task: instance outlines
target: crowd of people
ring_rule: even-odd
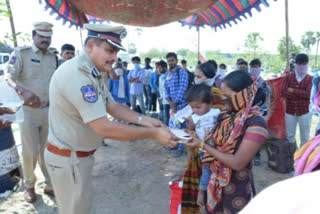
[[[188,69],[186,59],[179,62],[177,53],[170,52],[153,66],[151,57],[145,58],[142,66],[140,56],[131,57],[132,69],[128,69],[128,63],[117,58],[118,50],[124,50],[121,41],[127,33],[123,27],[112,27],[104,25],[89,24],[85,26],[88,31],[88,36],[84,44],[84,50],[75,57],[75,48],[69,44],[62,45],[60,58],[49,48],[52,35],[52,23],[40,22],[34,25],[32,46],[16,48],[8,63],[5,75],[8,83],[24,99],[24,122],[20,124],[25,192],[25,200],[32,203],[37,199],[34,188],[36,182],[35,167],[38,161],[45,179],[44,193],[55,197],[60,213],[89,213],[92,198],[91,171],[93,164],[92,156],[105,138],[120,140],[129,140],[152,138],[161,143],[165,149],[173,150],[172,156],[178,158],[187,153],[188,164],[186,172],[183,177],[182,208],[183,213],[197,213],[199,207],[206,209],[207,213],[237,213],[245,207],[255,193],[252,172],[252,164],[260,166],[260,149],[268,136],[267,123],[272,113],[271,95],[273,90],[262,77],[262,62],[257,58],[248,62],[243,59],[237,59],[235,71],[227,72],[227,67],[223,62],[219,64],[213,59],[198,63],[194,72]],[[287,140],[296,145],[295,138],[297,122],[300,127],[301,147],[308,141],[312,114],[309,110],[310,99],[313,77],[308,74],[308,55],[298,54],[295,60],[295,67],[293,71],[285,74],[281,93],[286,103],[286,112],[285,116]],[[191,138],[188,142],[182,141],[167,128],[174,129],[183,129]],[[318,82],[314,82],[314,91],[312,95],[312,103],[319,112],[319,99]],[[0,107],[0,114],[13,114],[9,109]],[[178,113],[187,110],[182,121],[175,118]],[[11,124],[1,121],[1,132]],[[113,117],[115,121],[109,121],[107,114]]]

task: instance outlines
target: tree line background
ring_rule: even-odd
[[[244,42],[244,46],[245,48],[243,53],[223,53],[219,51],[212,50],[202,53],[206,59],[215,59],[219,63],[224,63],[228,65],[234,65],[237,58],[243,58],[248,61],[248,62],[254,58],[259,58],[263,63],[263,67],[267,73],[275,74],[279,74],[285,69],[286,61],[286,48],[285,37],[282,37],[277,45],[278,54],[271,54],[263,52],[260,47],[260,43],[264,40],[262,35],[257,32],[253,32],[248,34],[246,39]],[[297,54],[303,52],[309,54],[309,65],[313,68],[319,67],[318,58],[318,53],[320,38],[320,32],[307,31],[303,35],[300,40],[300,44],[295,44],[293,40],[289,37],[290,53]],[[179,57],[187,60],[189,66],[194,67],[197,65],[198,59],[198,53],[187,48],[183,48],[176,51]],[[169,50],[164,49],[160,50],[156,48],[152,48],[147,51],[140,53],[140,57],[144,58],[146,57],[150,57],[154,59],[164,59]],[[137,53],[137,49],[134,43],[130,43],[128,49],[129,55],[134,55]],[[143,29],[137,28],[136,30],[137,34],[141,34]],[[316,45],[316,52],[311,54],[311,49]]]

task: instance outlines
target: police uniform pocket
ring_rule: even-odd
[[[48,167],[52,169],[50,170],[60,169],[64,168],[63,167],[56,165],[51,164],[47,164]]]
[[[44,157],[46,166],[50,172],[58,171],[62,171],[65,167],[64,166],[65,164],[63,160],[60,160],[60,157],[52,153],[46,149],[45,149],[44,153]],[[65,158],[63,157],[62,157],[63,159]]]
[[[41,71],[40,60],[37,61],[37,62],[29,60],[31,61],[24,67],[23,72],[23,78],[26,79],[32,79],[32,80],[34,79],[41,78]]]

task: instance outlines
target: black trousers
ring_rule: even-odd
[[[158,96],[157,93],[152,93],[151,98],[152,111],[156,111],[157,109],[157,100]]]

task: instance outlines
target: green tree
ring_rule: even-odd
[[[0,38],[0,46],[3,47],[7,46],[9,42],[11,42],[15,45],[13,46],[17,46],[17,44],[18,40],[23,42],[24,43],[28,42],[28,44],[31,40],[31,38],[30,34],[27,33],[15,32],[13,20],[12,16],[12,12],[10,4],[10,0],[0,0],[0,20],[4,20],[4,19],[9,21],[11,26],[11,33],[6,33],[4,37]]]
[[[1,21],[3,17],[10,17],[10,14],[7,8],[7,4],[5,0],[4,2],[3,0],[0,2],[0,19]]]
[[[259,56],[262,62],[262,66],[264,69],[264,70],[263,74],[267,76],[268,76],[268,73],[277,74],[281,73],[281,71],[285,68],[285,64],[283,60],[281,59],[280,55],[276,54],[261,54],[263,55]]]
[[[161,51],[156,48],[153,48],[151,49],[146,52],[145,53],[146,57],[155,58],[161,58]]]
[[[141,54],[140,51],[141,48],[143,43],[142,44],[141,38],[142,32],[143,34],[143,29],[139,27],[138,27],[133,30],[136,32],[136,36],[137,36],[135,41],[136,53],[137,54]]]
[[[206,51],[206,58],[207,60],[214,59],[218,64],[222,63],[226,63],[226,58],[224,54],[223,54],[219,51]]]
[[[165,55],[169,52],[166,50],[160,50],[156,48],[152,48],[150,49],[146,52],[141,53],[141,58],[150,57],[150,58],[158,60],[159,59],[163,59],[167,56]]]
[[[140,37],[143,31],[143,29],[139,27],[137,27],[136,29],[135,27],[136,34],[137,32],[138,37]]]
[[[315,32],[316,44],[316,49],[315,62],[315,66],[317,66],[318,51],[319,47],[320,37],[320,32]]]
[[[248,34],[246,39],[245,42],[245,46],[248,50],[248,51],[253,53],[254,57],[257,53],[257,51],[259,47],[259,44],[262,40],[263,42],[263,37],[259,34],[261,33],[255,32],[253,32]]]
[[[286,52],[286,37],[282,37],[279,41],[278,47],[277,48],[280,55],[281,60],[284,62],[285,62],[287,57]],[[301,47],[299,45],[295,45],[294,42],[290,36],[289,38],[289,42],[290,52],[292,53],[296,53],[297,55],[300,51],[301,53]]]
[[[177,50],[177,54],[184,58],[186,58],[188,54],[189,50],[184,48],[182,49]]]
[[[128,53],[133,55],[136,54],[137,50],[136,45],[133,43],[129,43],[128,46]]]
[[[314,32],[310,31],[308,31],[302,36],[301,41],[301,45],[306,49],[304,50],[308,53],[306,54],[310,54],[311,49],[312,47],[316,42],[316,38],[314,34]]]

